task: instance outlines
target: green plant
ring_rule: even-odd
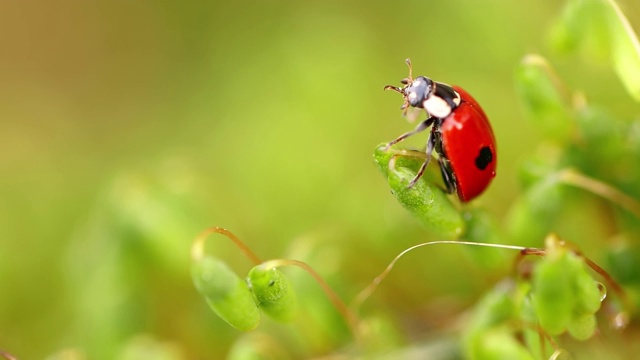
[[[418,244],[400,253],[370,285],[356,295],[348,310],[334,295],[329,295],[351,329],[354,348],[343,352],[350,355],[366,353],[368,347],[394,331],[379,331],[366,316],[360,322],[355,316],[401,257],[426,245],[466,245],[473,261],[487,267],[504,259],[499,249],[519,250],[513,271],[480,300],[462,327],[462,340],[454,350],[470,359],[563,359],[571,357],[562,340],[586,341],[606,325],[599,323],[604,316],[618,329],[624,328],[635,314],[640,291],[640,247],[631,240],[640,236],[640,166],[640,120],[621,116],[600,105],[590,103],[584,94],[569,89],[544,56],[526,55],[515,71],[516,88],[528,118],[544,140],[529,158],[523,160],[519,176],[523,192],[515,199],[505,221],[500,221],[482,208],[461,204],[454,197],[445,193],[438,174],[429,170],[412,188],[407,187],[425,157],[423,153],[394,146],[387,150],[383,144],[374,149],[374,160],[398,202],[434,235],[445,240]],[[638,40],[617,5],[612,0],[571,0],[551,33],[553,48],[567,55],[585,54],[591,59],[604,60],[612,65],[630,96],[640,102],[640,48]],[[274,267],[283,264],[296,264],[294,260],[267,262],[252,269],[246,283],[233,276],[219,278],[229,285],[228,296],[238,296],[237,304],[247,308],[240,323],[229,319],[237,315],[219,300],[219,286],[202,282],[208,278],[202,268],[208,261],[222,275],[229,273],[220,261],[195,255],[194,281],[198,290],[222,318],[240,330],[253,329],[259,321],[258,308],[280,320],[292,318],[295,290]],[[581,244],[579,235],[590,229],[568,230],[568,223],[575,229],[576,219],[587,222],[584,227],[605,227],[615,247],[604,238],[600,244]],[[609,273],[589,257],[602,254]],[[597,217],[581,211],[589,207],[601,209]],[[556,234],[574,240],[579,245],[572,245]],[[382,321],[381,328],[393,328],[389,321]],[[544,241],[544,248],[536,247]]]

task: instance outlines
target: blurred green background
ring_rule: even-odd
[[[42,358],[68,348],[81,349],[93,358],[117,356],[142,333],[188,358],[214,359],[225,354],[239,334],[210,312],[191,284],[187,259],[192,239],[209,225],[225,226],[243,238],[262,258],[309,256],[308,262],[335,283],[344,299],[351,300],[401,249],[433,238],[396,202],[372,161],[373,148],[411,128],[397,110],[403,101],[397,94],[382,91],[383,85],[396,83],[408,74],[403,59],[411,57],[415,73],[464,87],[481,103],[493,123],[499,151],[498,177],[477,203],[502,220],[518,190],[516,173],[520,159],[536,146],[539,137],[524,119],[513,85],[514,69],[524,55],[534,51],[550,57],[566,82],[621,114],[637,108],[609,67],[549,55],[546,34],[564,3],[552,0],[530,2],[514,1],[304,2],[296,1],[211,2],[199,1],[62,1],[4,2],[0,9],[0,347],[25,359]],[[408,339],[433,325],[420,322],[437,306],[448,304],[441,317],[459,312],[471,303],[504,272],[480,280],[469,275],[477,269],[467,263],[458,249],[437,248],[407,256],[363,311],[380,312],[400,322]],[[251,265],[224,238],[216,238],[217,253],[244,275]],[[640,4],[629,0],[619,2],[637,31],[640,20]],[[421,147],[427,135],[408,140],[409,145]],[[317,345],[317,352],[329,351],[326,345]]]

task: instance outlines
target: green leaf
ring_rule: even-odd
[[[233,327],[242,331],[247,331],[255,328],[258,324],[260,320],[260,313],[246,282],[240,278],[223,262],[211,256],[206,256],[192,263],[192,278],[196,288],[200,294],[204,296],[207,302],[214,312]]]
[[[428,176],[424,176],[411,188],[407,187],[410,181],[414,178],[422,160],[398,155],[395,160],[395,166],[390,168],[389,163],[393,155],[390,151],[383,151],[383,145],[379,145],[374,154],[374,158],[381,171],[387,176],[387,180],[393,194],[401,205],[415,216],[434,234],[444,239],[457,239],[464,233],[465,225],[462,216],[450,201],[446,193],[440,188],[427,181]]]
[[[477,337],[475,345],[472,352],[469,357],[470,359],[477,360],[511,359],[514,360],[534,360],[533,356],[505,326],[499,328],[491,329],[481,334]]]
[[[577,303],[576,304],[575,313],[582,315],[583,314],[594,314],[600,309],[602,297],[602,294],[598,286],[599,285],[587,271],[582,260],[576,257],[575,261],[577,262],[579,267],[576,272],[574,285],[575,289]]]
[[[468,241],[497,244],[502,242],[501,240],[502,236],[498,225],[489,212],[481,208],[473,208],[464,212],[463,215],[467,230],[464,235],[464,239]],[[490,268],[505,265],[505,251],[501,251],[494,248],[471,246],[466,246],[464,251],[471,255],[476,262],[486,267]]]
[[[584,50],[588,57],[609,60],[628,92],[636,101],[640,101],[640,43],[633,29],[617,4],[612,0],[573,0],[568,3],[562,16],[556,25],[552,34],[552,42],[555,48],[563,52],[574,52],[580,49]]]
[[[469,332],[482,332],[487,329],[513,320],[515,313],[515,305],[512,296],[513,284],[508,282],[504,282],[499,284],[482,298],[476,306],[467,328]]]
[[[546,138],[562,143],[568,142],[573,133],[574,127],[569,96],[562,91],[560,83],[547,61],[539,55],[527,55],[516,70],[516,86],[523,103],[529,119],[542,134]]]
[[[628,91],[636,101],[640,101],[640,43],[629,22],[621,11],[618,5],[612,0],[606,1],[608,10],[606,13],[609,26],[609,30],[614,68]]]
[[[288,321],[292,320],[296,312],[297,307],[296,296],[287,279],[282,272],[275,268],[266,269],[261,264],[252,268],[248,274],[247,281],[255,297],[256,302],[259,308],[275,319],[281,321]]]
[[[575,316],[568,324],[568,331],[575,339],[580,340],[586,340],[595,334],[597,328],[597,324],[596,319],[594,314],[584,314]]]
[[[507,220],[509,233],[520,245],[527,246],[533,246],[541,241],[549,232],[552,226],[555,222],[562,207],[565,196],[565,187],[558,180],[556,176],[551,175],[530,187],[524,195],[516,201],[515,206],[510,210],[508,222]]]
[[[637,287],[640,283],[640,246],[633,244],[621,244],[607,254],[607,261],[608,267],[611,271],[611,275],[622,284],[627,285],[633,285]]]
[[[275,334],[271,334],[264,332],[257,331],[244,334],[235,341],[224,359],[229,360],[289,360],[294,358],[288,352],[287,345],[291,345]]]
[[[534,270],[533,275],[533,304],[540,323],[541,327],[554,336],[565,331],[571,320],[576,300],[573,289],[573,278],[566,270],[570,265],[568,258],[568,251],[561,249],[554,252],[548,251],[543,261],[538,264]]]
[[[499,284],[493,289],[476,305],[467,325],[463,337],[463,345],[466,358],[475,359],[480,359],[485,358],[483,354],[487,351],[484,335],[492,329],[500,328],[514,320],[515,314],[515,305],[512,296],[513,284],[509,282],[504,282]]]
[[[527,190],[544,179],[550,176],[555,172],[558,171],[558,163],[562,153],[557,147],[545,147],[539,151],[537,151],[522,161],[518,170],[518,179],[523,189]]]
[[[552,29],[550,36],[551,44],[558,51],[565,54],[583,51],[587,58],[605,62],[610,51],[610,47],[607,30],[607,25],[605,17],[601,15],[602,2],[599,0],[572,0],[567,2],[567,4],[561,16]]]

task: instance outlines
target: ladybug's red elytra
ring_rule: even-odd
[[[406,62],[409,67],[409,76],[401,81],[403,87],[388,85],[383,89],[392,90],[403,95],[404,103],[401,108],[406,116],[409,107],[420,108],[426,111],[428,118],[420,122],[414,130],[403,134],[387,144],[386,149],[413,135],[431,127],[426,146],[426,158],[417,174],[409,183],[409,187],[413,187],[423,174],[431,159],[432,152],[436,151],[442,175],[448,192],[456,192],[462,202],[468,202],[483,192],[495,176],[497,162],[496,143],[491,126],[485,113],[477,102],[463,88],[433,81],[423,75],[413,79],[411,62],[408,58]]]

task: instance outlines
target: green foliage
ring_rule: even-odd
[[[566,7],[562,18],[556,25],[552,33],[552,42],[555,48],[562,52],[569,53],[583,49],[588,56],[593,58],[610,61],[621,80],[629,93],[635,100],[640,101],[640,43],[629,22],[622,13],[618,5],[612,0],[571,0]]]
[[[533,276],[533,305],[541,327],[552,335],[557,335],[569,330],[571,335],[581,340],[589,338],[596,331],[596,323],[594,315],[599,309],[602,296],[599,291],[598,285],[587,271],[582,260],[568,249],[552,244],[547,249],[546,255],[542,262],[536,266]]]
[[[286,277],[276,268],[266,269],[263,265],[259,265],[252,268],[248,274],[247,281],[251,289],[258,307],[267,314],[275,319],[282,321],[288,321],[292,320],[296,313],[296,298],[295,293]]]
[[[622,284],[636,287],[640,287],[640,246],[633,244],[620,244],[607,253],[607,268],[610,268],[613,276]]]
[[[513,294],[513,284],[505,282],[496,287],[483,298],[478,304],[472,318],[466,328],[464,336],[464,344],[466,358],[475,360],[504,359],[533,359],[531,353],[518,342],[509,326],[517,317],[517,308]]]
[[[464,344],[467,357],[471,359],[512,358],[537,358],[549,356],[542,351],[544,334],[557,335],[567,332],[577,340],[585,340],[591,337],[597,329],[595,313],[599,310],[603,296],[600,290],[601,285],[596,282],[588,271],[583,258],[573,252],[554,236],[549,236],[546,241],[547,246],[543,259],[535,263],[531,279],[523,279],[516,283],[505,281],[491,291],[476,306],[473,316],[465,330]],[[506,344],[503,348],[494,343],[498,337]],[[517,340],[518,336],[524,336],[525,347]],[[564,353],[556,347],[555,351],[558,355]],[[536,331],[538,324],[541,328]]]
[[[517,199],[510,212],[508,223],[508,229],[512,239],[516,240],[518,244],[532,246],[540,241],[552,228],[557,223],[559,214],[563,204],[564,196],[564,187],[555,176],[549,176],[530,186],[521,197]]]
[[[227,360],[277,360],[281,359],[286,360],[292,358],[283,347],[279,344],[277,340],[268,334],[259,332],[245,333],[234,343],[227,356]]]
[[[607,331],[608,323],[637,322],[640,293],[639,217],[640,181],[640,63],[638,40],[616,3],[610,0],[570,0],[551,32],[551,45],[571,61],[563,63],[553,56],[529,55],[517,64],[524,48],[546,50],[536,41],[557,9],[557,1],[506,2],[490,7],[478,2],[371,2],[256,2],[249,5],[231,2],[86,2],[79,7],[64,1],[32,7],[16,2],[0,13],[2,34],[10,34],[1,63],[3,83],[0,130],[0,319],[4,331],[1,348],[21,358],[81,359],[182,359],[393,358],[397,351],[420,358],[471,359],[566,359],[571,351],[580,359],[631,358],[639,352],[637,325],[620,332]],[[407,126],[398,122],[397,99],[382,92],[382,86],[407,75],[393,66],[409,55],[415,61],[415,73],[470,89],[489,116],[500,147],[498,176],[483,197],[466,204],[445,193],[435,161],[412,190],[405,187],[425,158],[397,147],[375,150],[374,157],[384,181],[366,159],[372,144],[391,139]],[[540,258],[488,247],[438,245],[405,257],[359,311],[356,333],[305,272],[282,273],[262,262],[245,277],[234,274],[238,258],[217,247],[214,255],[191,260],[186,250],[194,233],[212,223],[243,231],[261,253],[307,261],[344,300],[353,297],[409,243],[443,239],[538,248],[549,231],[576,242],[576,248],[548,247]],[[612,273],[605,303],[593,272],[586,270],[584,255]],[[441,356],[414,355],[422,343]],[[407,21],[409,13],[425,14],[425,21]],[[591,67],[591,60],[604,63],[605,67]],[[620,0],[623,9],[636,0]]]
[[[530,55],[525,58],[517,69],[515,74],[516,86],[521,98],[528,117],[533,121],[544,137],[562,143],[570,139],[574,134],[575,124],[572,120],[570,102],[571,101],[559,86],[558,80],[552,72],[550,66],[543,57],[535,55]]]
[[[535,360],[531,354],[513,335],[507,328],[493,328],[485,331],[476,338],[478,343],[474,353],[469,356],[469,359],[478,360],[507,359],[522,360]]]
[[[408,184],[415,177],[418,167],[425,160],[393,155],[392,151],[384,151],[385,144],[380,144],[374,152],[374,159],[379,168],[386,177],[392,192],[400,204],[404,207],[413,215],[420,220],[423,225],[436,236],[447,239],[458,239],[464,232],[464,221],[461,215],[448,198],[443,190],[422,178],[412,187],[408,189]]]
[[[198,238],[194,246],[194,257],[192,267],[192,279],[197,290],[203,296],[214,312],[230,325],[239,330],[246,331],[254,329],[260,322],[260,310],[278,321],[292,321],[296,313],[297,307],[296,296],[286,277],[273,265],[277,260],[255,266],[250,270],[245,280],[241,279],[222,261],[214,257],[201,254],[204,238]]]
[[[486,209],[477,207],[468,208],[463,211],[463,216],[467,229],[464,235],[464,240],[478,243],[499,244],[504,243],[504,239],[501,228],[492,215]],[[487,268],[494,268],[502,266],[505,260],[505,253],[489,247],[480,247],[470,246],[465,248],[465,251],[469,253],[475,263],[479,264]]]
[[[204,296],[207,302],[216,314],[233,327],[242,331],[247,331],[253,329],[259,324],[260,318],[260,314],[247,283],[240,278],[221,261],[210,256],[206,256],[195,261],[192,266],[192,273],[193,281],[199,293]]]

